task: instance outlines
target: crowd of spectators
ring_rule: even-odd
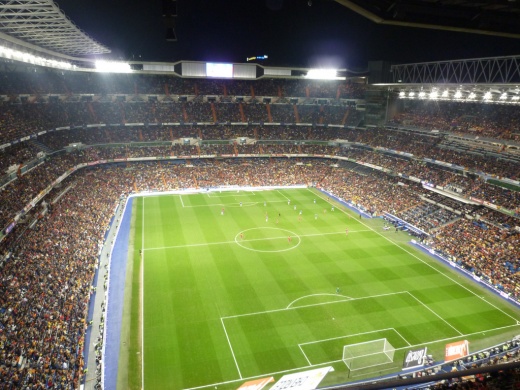
[[[5,227],[11,218],[42,190],[65,171],[80,163],[102,160],[147,157],[254,154],[302,154],[338,156],[346,157],[362,163],[377,165],[396,173],[401,173],[444,188],[459,196],[473,197],[514,211],[520,209],[520,196],[518,192],[490,184],[473,175],[465,176],[422,161],[367,149],[341,147],[299,142],[288,142],[294,135],[283,127],[275,129],[258,128],[255,133],[260,139],[267,135],[271,136],[277,140],[248,144],[244,144],[234,141],[215,142],[205,141],[189,145],[167,142],[160,146],[149,144],[141,144],[138,148],[127,145],[106,147],[93,147],[77,150],[71,153],[59,153],[41,164],[19,175],[17,179],[4,186],[0,192],[0,226]],[[232,130],[239,129],[231,126],[201,128],[187,127],[162,128],[156,127],[128,129],[122,127],[94,129],[77,129],[64,132],[64,137],[58,131],[41,138],[50,146],[76,142],[95,143],[99,139],[109,138],[113,143],[137,140],[144,142],[155,136],[157,140],[166,140],[172,136],[178,137],[185,136],[217,138],[223,135],[230,136]],[[33,158],[35,149],[31,144],[24,143],[5,150],[15,150],[17,154]],[[250,127],[242,126],[245,134],[252,136]],[[311,128],[298,129],[304,133],[311,132]],[[410,183],[402,177],[401,181]],[[285,136],[285,143],[280,141]]]
[[[55,158],[49,163],[42,163],[19,177],[2,188],[0,192],[0,226],[5,227],[9,221],[31,201],[37,194],[48,186],[61,175],[82,160],[78,154],[70,155],[63,154]]]
[[[159,75],[114,74],[109,77],[98,73],[39,71],[35,72],[0,72],[0,95],[7,96],[3,104],[2,111],[17,111],[10,106],[22,106],[28,117],[24,127],[10,128],[9,117],[20,120],[16,112],[6,112],[1,120],[6,123],[1,135],[8,140],[35,133],[39,130],[65,125],[91,123],[96,119],[107,123],[132,122],[177,122],[181,120],[218,121],[252,121],[293,123],[298,121],[288,97],[306,98],[305,104],[299,105],[299,121],[321,124],[345,124],[349,126],[359,126],[362,112],[339,105],[340,99],[363,99],[367,85],[351,80],[341,81],[269,79],[251,80],[190,79]],[[396,101],[395,112],[388,124],[446,131],[476,136],[520,140],[518,109],[513,106],[480,103],[409,100]],[[231,96],[247,97],[266,96],[274,98],[272,108],[270,116],[265,104],[233,104],[229,104]],[[194,103],[201,107],[190,106],[182,107],[182,103],[173,103],[169,96],[196,96]],[[202,103],[201,96],[215,96],[218,108],[216,116],[208,103]],[[146,95],[165,96],[167,104],[158,104],[157,100],[148,102]],[[51,94],[67,96],[67,110],[62,109],[63,99],[54,95],[52,100],[43,97]],[[79,94],[90,94],[92,102],[80,100]],[[52,105],[44,110],[35,107]]]
[[[335,99],[360,99],[364,97],[366,84],[355,81],[297,80],[275,79],[263,78],[258,80],[203,79],[197,78],[191,79],[165,75],[113,74],[109,77],[99,73],[52,71],[42,72],[0,72],[0,95],[35,94],[97,94],[101,95],[114,94],[196,95],[239,96],[305,97]]]
[[[38,148],[31,144],[27,143],[20,143],[22,144],[17,144],[5,149],[5,150],[0,151],[0,175],[5,174],[7,170],[12,166],[18,166],[23,163],[31,160],[37,157],[37,156],[40,151]]]
[[[338,197],[349,201],[356,205],[361,209],[374,216],[381,216],[385,211],[395,214],[400,210],[412,207],[420,202],[418,194],[424,191],[420,186],[412,184],[409,186],[400,185],[398,178],[392,177],[378,171],[374,171],[369,175],[363,174],[350,170],[337,168],[333,171],[338,173],[325,176],[320,183],[320,186]],[[344,166],[341,162],[339,165]]]
[[[229,121],[230,122],[247,122],[243,108],[243,104],[241,107],[241,104],[228,102],[223,104],[214,104],[216,118],[217,122]]]
[[[496,225],[501,228],[509,229],[519,224],[518,219],[511,216],[507,215],[494,211],[486,210],[483,214],[478,217],[485,222]]]
[[[497,105],[466,102],[438,101],[432,102],[425,100],[397,100],[397,113],[390,119],[389,124],[416,127],[424,129],[447,131],[465,135],[470,134],[476,136],[520,141],[520,114],[517,106]]]
[[[339,83],[328,81],[321,83],[317,83],[311,80],[284,80],[282,89],[284,92],[281,96],[299,96],[306,97],[329,98],[347,98],[360,98],[364,97],[365,88],[364,84],[360,84],[350,81]]]
[[[99,247],[116,201],[120,196],[134,191],[159,190],[239,184],[244,186],[308,184],[324,189],[374,216],[389,212],[433,233],[425,242],[466,269],[514,297],[519,299],[520,235],[513,227],[518,225],[518,219],[472,205],[468,206],[440,195],[434,197],[419,184],[347,161],[320,159],[253,158],[249,159],[191,160],[189,168],[184,160],[112,165],[81,170],[64,182],[72,188],[44,213],[29,214],[39,221],[30,230],[21,222],[0,244],[0,255],[10,253],[0,273],[0,388],[65,389],[77,388],[83,371],[82,353],[85,330],[88,326],[86,312]],[[158,126],[85,128],[86,123],[144,123],[194,121],[265,121],[294,122],[343,123],[356,119],[356,111],[340,105],[295,106],[287,102],[279,105],[224,103],[204,103],[200,99],[187,103],[127,102],[26,103],[20,104],[0,103],[0,143],[60,126],[79,126],[38,137],[38,142],[54,151],[76,142],[88,144],[170,141],[167,145],[93,147],[55,155],[0,189],[0,228],[6,226],[16,213],[60,175],[78,164],[102,160],[166,156],[193,156],[208,154],[307,154],[339,156],[375,165],[440,186],[464,196],[471,196],[515,210],[520,208],[520,193],[489,184],[474,175],[466,175],[406,156],[398,156],[376,148],[386,148],[453,163],[488,173],[520,179],[519,165],[493,156],[464,154],[442,147],[444,136],[378,128],[369,129],[290,126]],[[37,75],[1,73],[0,93],[15,94],[23,90],[33,93],[73,93],[96,90],[102,93],[141,93],[241,95],[301,96],[333,99],[361,95],[364,87],[350,83],[331,83],[266,80],[262,82],[197,81],[155,76],[116,75],[108,82],[98,75]],[[506,138],[513,135],[519,114],[506,108],[492,109],[454,104],[442,114],[419,104],[396,117],[394,123],[467,132]],[[38,150],[32,143],[24,142],[1,150],[0,170],[35,158]],[[297,141],[337,139],[363,143],[374,148],[328,146]],[[459,218],[443,208],[425,203],[421,195],[469,215],[474,219]],[[182,138],[197,138],[202,141],[195,145],[172,143]],[[242,144],[231,141],[240,137],[255,138],[259,143]],[[53,199],[61,189],[54,189],[46,199]],[[466,111],[475,110],[474,118]]]
[[[498,288],[502,289],[517,299],[520,293],[519,284],[520,279],[517,273],[520,269],[520,232],[513,229],[505,229],[494,226],[481,221],[464,219],[459,219],[454,223],[440,228],[435,235],[426,240],[427,244],[455,261],[461,266]]]
[[[212,108],[210,104],[201,102],[190,102],[183,105],[183,109],[185,110],[186,114],[186,121],[189,122],[211,122],[209,123],[217,122],[217,118],[213,116]]]
[[[483,182],[481,184],[477,183],[471,190],[471,195],[477,198],[486,200],[493,204],[502,206],[512,210],[518,209],[520,200],[520,192],[499,187]]]
[[[290,104],[273,104],[269,106],[262,103],[214,103],[191,101],[185,103],[131,102],[69,102],[21,104],[13,104],[6,102],[0,102],[0,145],[9,142],[47,130],[67,126],[79,126],[83,127],[88,124],[102,124],[117,125],[135,123],[155,124],[160,123],[191,123],[197,122],[216,123],[239,122],[284,123],[292,124],[297,123],[332,124],[342,117],[357,118],[355,114],[345,115],[354,110],[341,105],[329,106],[327,110],[320,111],[319,107],[309,106],[319,113],[313,118],[303,117],[296,118],[294,105]],[[296,113],[300,110],[306,112],[305,106],[296,106]],[[341,119],[335,124],[343,124]],[[358,117],[355,122],[360,123]],[[308,136],[304,133],[303,138]]]
[[[1,381],[8,389],[20,387],[70,389],[77,386],[83,372],[81,355],[85,330],[88,326],[86,311],[98,251],[111,214],[120,196],[134,191],[165,190],[194,187],[210,187],[222,185],[239,185],[248,186],[305,184],[316,185],[374,215],[379,215],[386,211],[396,214],[422,204],[419,195],[427,192],[418,184],[403,185],[400,179],[368,168],[361,173],[348,169],[352,165],[340,163],[333,167],[328,159],[252,158],[248,159],[200,160],[190,161],[191,167],[180,161],[119,164],[84,169],[73,175],[58,189],[49,194],[48,199],[55,199],[60,190],[72,183],[71,187],[40,219],[34,228],[26,230],[22,239],[17,239],[25,227],[21,223],[0,245],[0,253],[12,252],[0,274],[0,321],[2,328],[0,335],[0,369]],[[520,235],[511,230],[503,230],[491,225],[484,228],[467,220],[461,220],[438,229],[437,235],[429,239],[429,244],[453,257],[457,262],[516,296],[517,277],[514,272],[519,266]],[[126,148],[91,149],[57,158],[55,168],[62,172],[78,158],[87,161],[109,156],[128,155]],[[130,153],[144,154],[158,152],[154,148],[135,148]],[[218,151],[227,150],[234,145],[212,145]],[[310,145],[315,153],[322,151],[320,145]],[[49,182],[53,176],[46,178],[41,182]],[[268,145],[277,148],[282,145]]]
[[[297,118],[295,109],[293,105],[283,104],[271,104],[270,107],[271,120],[268,122],[283,123],[295,123],[299,122],[299,118]]]
[[[117,198],[120,194],[120,183],[112,182],[110,175],[96,178],[84,173],[74,177],[74,189],[70,191],[57,203],[48,207],[46,215],[39,215],[40,221],[19,239],[14,235],[2,243],[3,248],[10,247],[11,255],[4,263],[0,273],[0,389],[78,389],[83,370],[83,352],[87,310],[96,261],[96,257]],[[57,191],[50,195],[56,197]]]
[[[228,126],[223,132],[222,125],[199,127],[191,125],[173,126],[157,126],[156,123],[163,123],[202,120],[210,122],[235,120],[237,116],[251,120],[250,115],[261,115],[253,120],[270,121],[266,104],[243,104],[242,111],[239,104],[222,103],[212,104],[199,102],[181,103],[125,103],[121,102],[111,103],[90,102],[11,105],[3,101],[0,116],[0,142],[6,142],[16,138],[63,126],[72,126],[72,130],[66,130],[38,136],[38,141],[52,149],[59,149],[74,141],[87,143],[173,141],[181,137],[193,137],[205,139],[217,139],[214,137],[247,137],[259,139],[322,140],[343,140],[351,142],[359,142],[378,148],[385,148],[410,153],[419,158],[430,158],[455,164],[471,170],[514,179],[519,179],[520,170],[514,156],[508,157],[507,153],[474,154],[452,149],[453,142],[446,148],[444,136],[425,133],[374,128],[367,129],[290,126]],[[271,120],[295,122],[298,105],[271,105]],[[309,110],[325,114],[324,121],[328,122],[327,116],[333,106],[321,106],[323,110],[312,105]],[[438,185],[450,185],[450,178],[424,178]],[[97,122],[119,125],[99,128],[84,125]],[[151,123],[143,127],[124,126],[123,123]],[[414,164],[408,164],[408,171],[403,173],[414,176]],[[467,186],[459,176],[453,186]],[[219,118],[223,114],[230,114],[230,118]],[[423,166],[416,166],[415,170],[424,171]],[[221,106],[229,107],[221,111],[217,107]],[[351,109],[340,107],[347,113]]]
[[[463,176],[457,171],[420,160],[412,159],[405,157],[374,152],[366,149],[350,148],[351,149],[341,150],[340,155],[360,161],[377,165],[395,172],[418,178],[422,181],[438,186],[458,195],[480,199],[515,211],[520,205],[520,196],[518,192],[490,184],[482,180],[479,176],[469,175]]]

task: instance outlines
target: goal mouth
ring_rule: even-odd
[[[343,348],[343,355],[342,360],[351,372],[368,368],[382,366],[393,362],[394,359],[395,349],[386,338],[346,345]]]

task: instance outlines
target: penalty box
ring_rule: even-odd
[[[346,344],[352,344],[385,338],[397,349],[404,348],[412,345],[393,326],[391,319],[385,328],[380,327],[381,323],[376,320],[378,313],[359,312],[354,302],[376,300],[377,304],[387,308],[391,312],[392,302],[397,296],[408,293],[398,292],[398,293],[355,299],[338,296],[337,301],[314,303],[294,307],[222,317],[221,321],[228,338],[229,347],[235,359],[237,367],[244,377],[259,375],[307,366],[339,361],[342,361],[343,349]],[[273,349],[281,359],[273,359]]]

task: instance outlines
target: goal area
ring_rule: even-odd
[[[343,346],[343,361],[350,371],[360,370],[362,369],[384,365],[393,362],[395,349],[385,338],[365,342],[347,345]]]

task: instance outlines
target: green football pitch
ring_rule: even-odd
[[[516,308],[407,243],[410,238],[406,233],[384,230],[381,219],[363,219],[313,189],[285,189],[267,191],[228,191],[199,194],[146,196],[134,199],[130,248],[118,382],[118,388],[147,389],[183,389],[204,388],[235,389],[248,380],[270,376],[277,380],[285,374],[327,366],[335,368],[323,379],[322,386],[400,371],[405,351],[425,345],[436,360],[443,360],[445,344],[468,339],[472,352],[505,340],[519,332],[519,313]],[[349,371],[342,359],[344,346],[386,338],[395,349],[394,359],[363,370]]]

